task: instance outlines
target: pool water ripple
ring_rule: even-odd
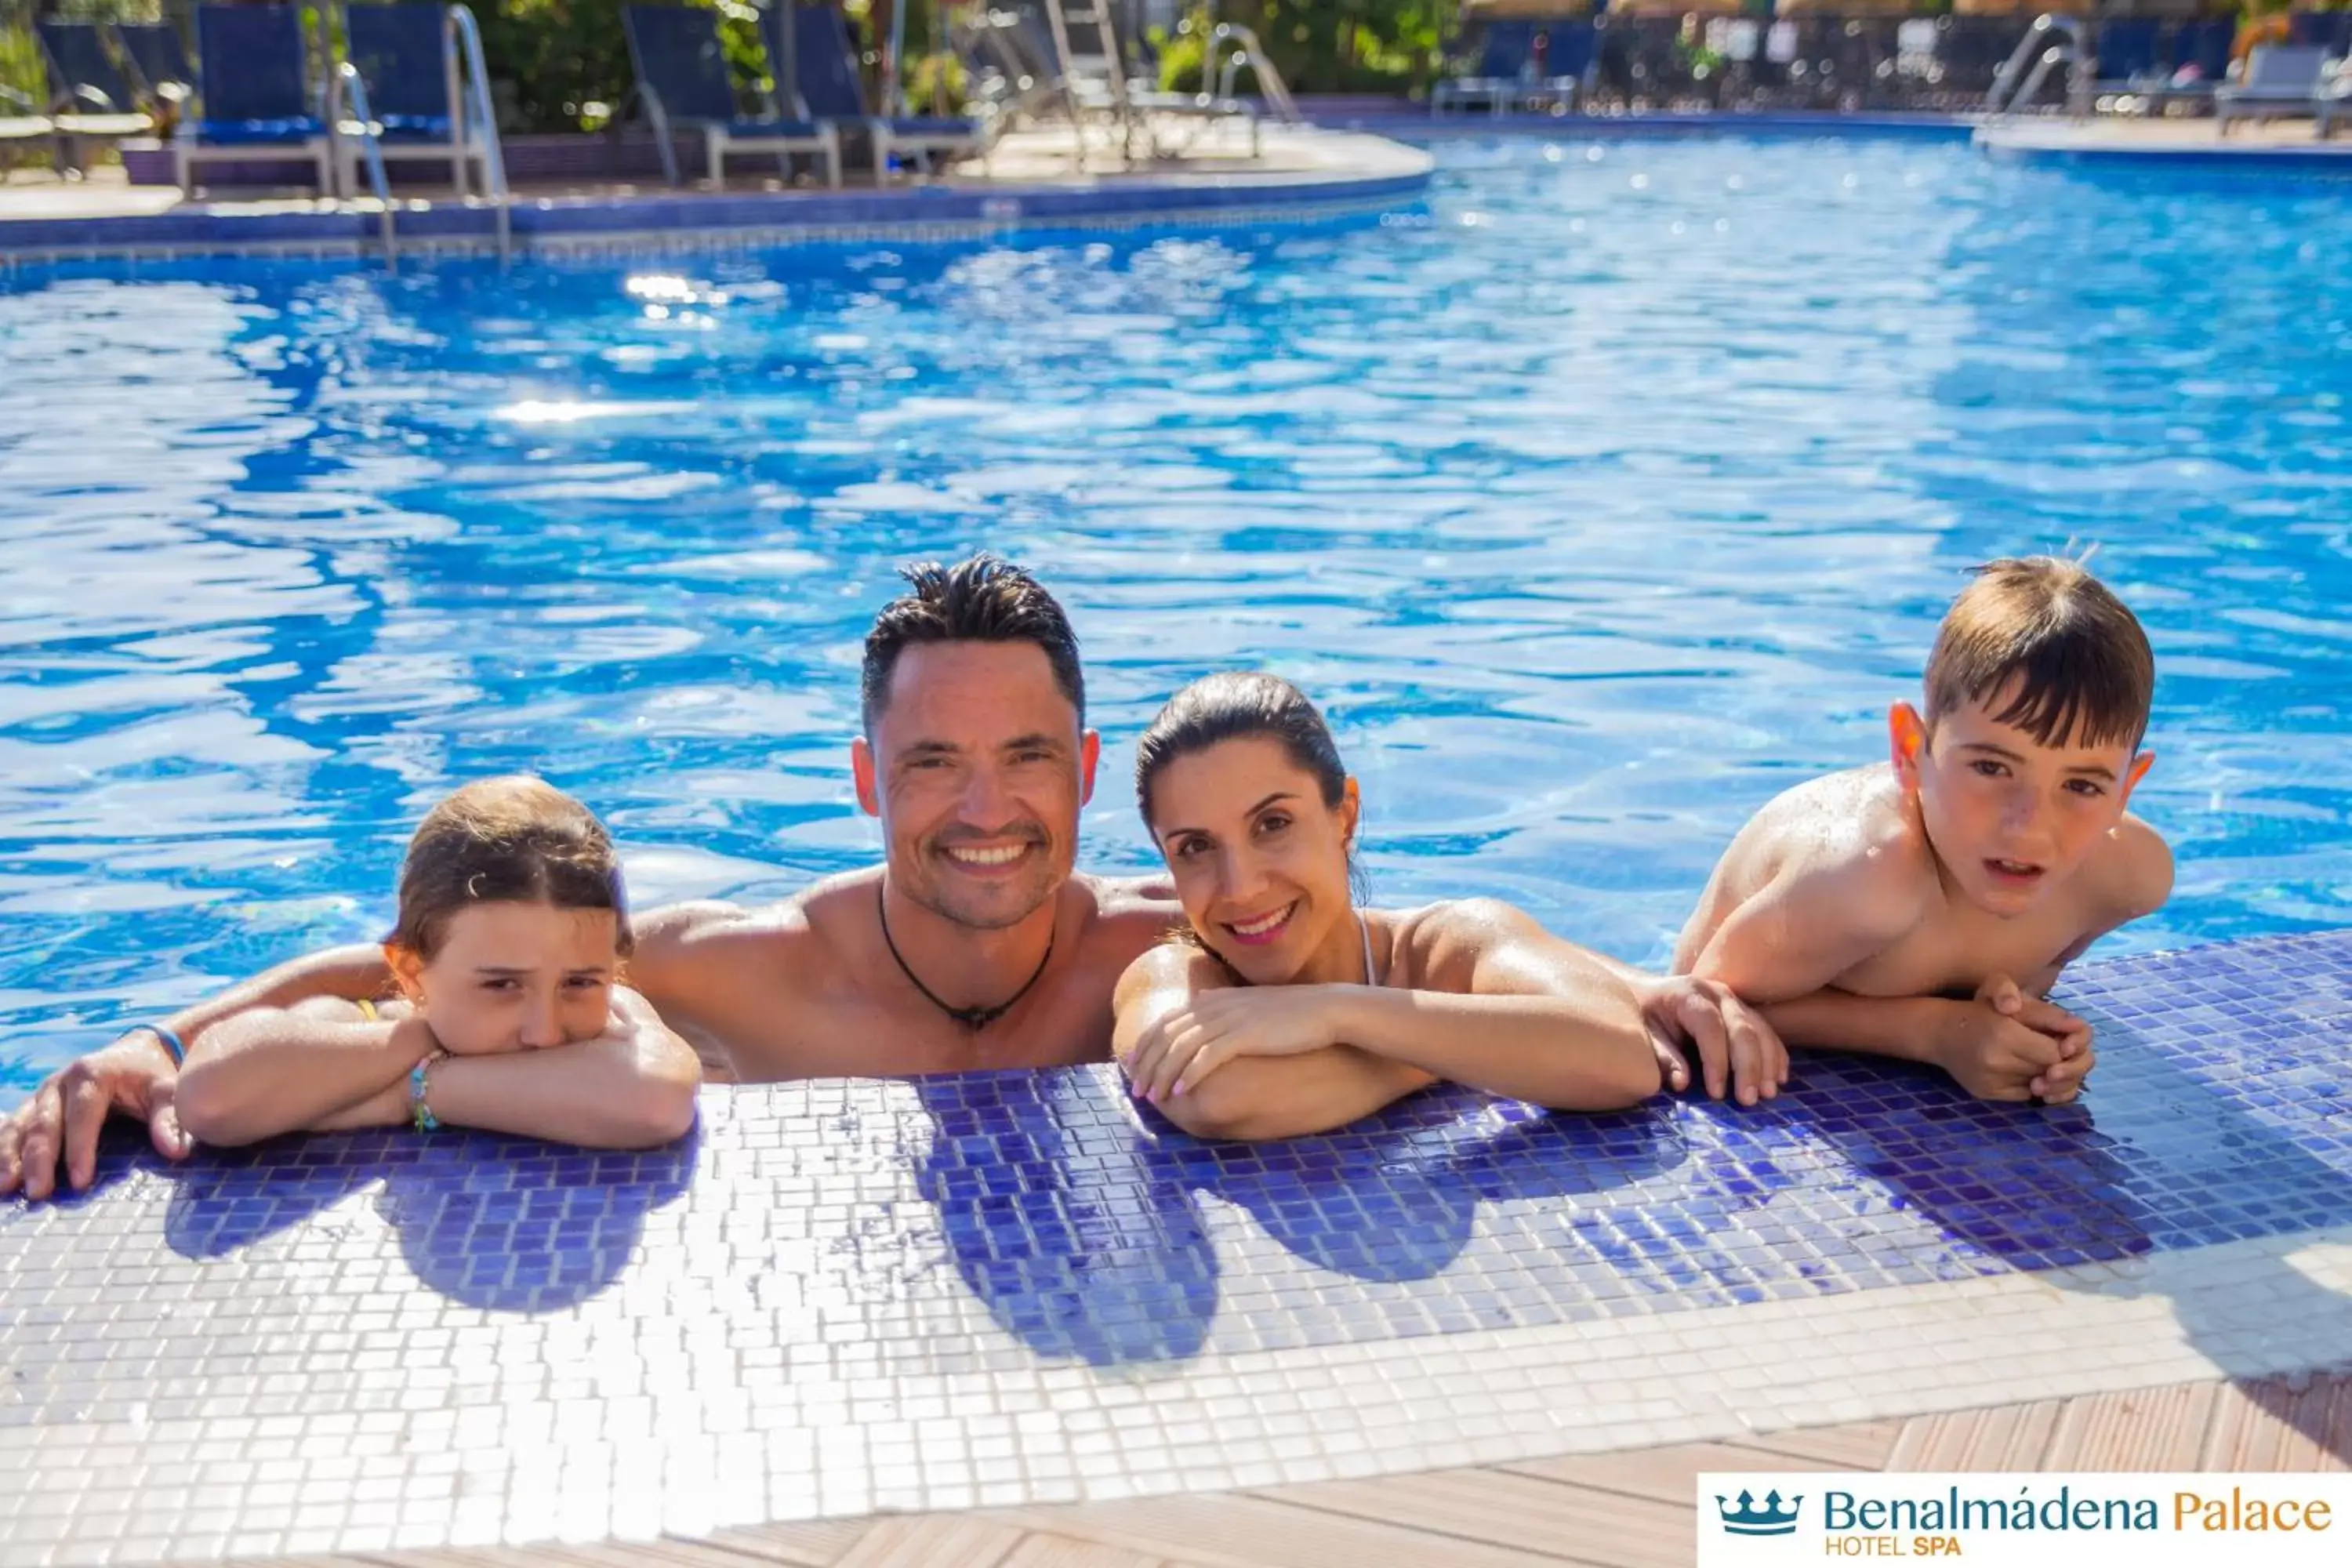
[[[0,1100],[112,1026],[310,943],[376,935],[406,825],[453,782],[499,768],[541,768],[603,810],[625,842],[636,899],[777,895],[874,853],[843,767],[858,638],[898,561],[992,544],[1039,567],[1074,610],[1109,750],[1086,826],[1086,863],[1119,871],[1149,863],[1124,780],[1134,734],[1177,684],[1214,667],[1270,665],[1326,700],[1366,789],[1378,896],[1501,891],[1566,933],[1634,960],[1657,961],[1724,840],[1778,788],[1881,752],[1885,705],[1914,686],[1938,613],[1969,565],[1991,554],[2092,543],[2158,647],[2158,767],[2139,799],[2181,852],[2180,893],[2113,951],[2352,923],[2351,370],[2337,349],[2352,319],[2352,210],[2326,187],[2081,175],[1989,165],[1959,148],[1859,140],[1452,145],[1426,210],[1354,226],[775,254],[656,265],[418,266],[401,275],[269,261],[20,275],[0,302]]]

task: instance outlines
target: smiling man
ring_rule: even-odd
[[[881,610],[864,645],[862,733],[850,747],[857,799],[886,832],[885,864],[826,880],[764,910],[707,901],[656,910],[638,919],[628,982],[702,1051],[709,1077],[758,1082],[824,1076],[893,1076],[1067,1064],[1108,1058],[1115,984],[1129,963],[1182,921],[1179,906],[1152,889],[1074,872],[1079,815],[1092,790],[1100,742],[1084,724],[1084,687],[1075,637],[1060,605],[1027,573],[990,554],[907,570],[909,590]],[[99,1129],[116,1111],[146,1121],[158,1151],[179,1159],[192,1147],[173,1110],[176,1068],[161,1030],[140,1027],[53,1075],[0,1126],[0,1192],[47,1197],[61,1163],[74,1189],[93,1179]],[[380,949],[362,945],[299,959],[162,1023],[183,1043],[249,1007],[288,1007],[314,997],[377,998],[390,984]],[[1717,1073],[1725,1068],[1735,1000],[1722,987],[1689,982],[1659,991],[1647,1018],[1664,1077],[1679,1088],[1686,1076],[1676,1046],[1689,1040]]]

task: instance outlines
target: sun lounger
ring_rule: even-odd
[[[345,12],[346,57],[363,80],[381,155],[386,161],[446,161],[457,195],[467,195],[468,163],[480,163],[482,185],[488,187],[487,149],[467,142],[459,91],[459,71],[446,6],[438,4],[352,5]],[[354,124],[339,136],[338,155],[344,191],[356,188],[361,145]]]
[[[2092,89],[2095,94],[2135,93],[2158,85],[2167,74],[2159,56],[2160,19],[2147,17],[2115,17],[2098,22],[2095,40],[2095,76]]]
[[[775,116],[750,117],[740,110],[712,11],[682,6],[625,5],[622,17],[640,94],[645,101],[667,175],[673,184],[679,183],[670,145],[673,127],[698,131],[704,139],[710,183],[723,184],[725,159],[731,153],[775,153],[787,173],[791,153],[814,153],[824,159],[829,185],[840,185],[839,136],[832,126]]]
[[[5,178],[14,162],[14,154],[19,150],[43,144],[54,157],[55,135],[53,123],[47,117],[32,112],[36,106],[31,97],[0,83],[0,154],[10,155],[0,163],[0,178]]]
[[[136,73],[151,107],[159,110],[166,104],[175,107],[194,93],[198,76],[189,60],[178,29],[169,23],[141,24],[119,23],[113,28],[122,54]]]
[[[194,189],[194,173],[203,163],[264,158],[274,153],[294,153],[313,162],[318,190],[328,195],[334,189],[328,126],[309,80],[305,31],[299,11],[289,5],[201,5],[195,21],[202,76],[200,115],[182,120],[173,144],[178,180],[184,193]]]
[[[2317,115],[2325,89],[2324,73],[2327,52],[2319,46],[2261,46],[2250,51],[2242,79],[2218,87],[2213,96],[2219,133],[2226,135],[2232,121]]]
[[[1486,24],[1479,61],[1473,75],[1439,80],[1431,90],[1432,113],[1442,114],[1449,108],[1463,108],[1473,102],[1484,102],[1496,116],[1506,112],[1520,100],[1532,63],[1535,25],[1528,22],[1498,21]]]
[[[139,108],[131,86],[108,53],[98,27],[92,24],[42,20],[36,27],[49,84],[47,110],[66,168],[79,170],[86,165],[85,141],[113,142],[154,134],[155,121]]]
[[[958,155],[982,151],[986,141],[981,127],[969,120],[877,115],[869,108],[842,13],[823,3],[803,6],[781,0],[763,16],[770,60],[778,73],[778,90],[792,92],[801,114],[837,129],[860,129],[871,138],[874,172],[878,182],[887,177],[894,153],[904,151],[917,154],[928,173],[932,153]]]

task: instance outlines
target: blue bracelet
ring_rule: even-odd
[[[176,1067],[184,1066],[186,1050],[184,1044],[178,1035],[167,1027],[158,1025],[142,1023],[132,1027],[125,1035],[145,1032],[152,1034],[162,1043]]]
[[[426,1102],[429,1069],[440,1058],[440,1052],[416,1062],[409,1073],[409,1099],[412,1110],[412,1124],[419,1134],[436,1132],[442,1125]]]

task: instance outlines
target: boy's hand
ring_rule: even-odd
[[[1666,1087],[1677,1093],[1690,1087],[1685,1046],[1697,1051],[1706,1092],[1719,1100],[1731,1092],[1743,1106],[1775,1097],[1789,1079],[1789,1059],[1785,1044],[1763,1016],[1721,983],[1687,976],[1674,976],[1648,983],[1642,994],[1643,1020]]]
[[[2048,1002],[2024,994],[2007,976],[1989,976],[1971,1001],[1951,1003],[1937,1042],[1937,1061],[1967,1090],[1977,1098],[2019,1103],[2038,1099],[2053,1104],[2074,1100],[2094,1061],[2088,1024]]]
[[[2029,1084],[2034,1096],[2050,1104],[2066,1103],[2075,1098],[2095,1061],[2090,1023],[2043,998],[2024,991],[2010,976],[1989,975],[1977,995],[2001,1015],[2059,1040],[2060,1063]]]

